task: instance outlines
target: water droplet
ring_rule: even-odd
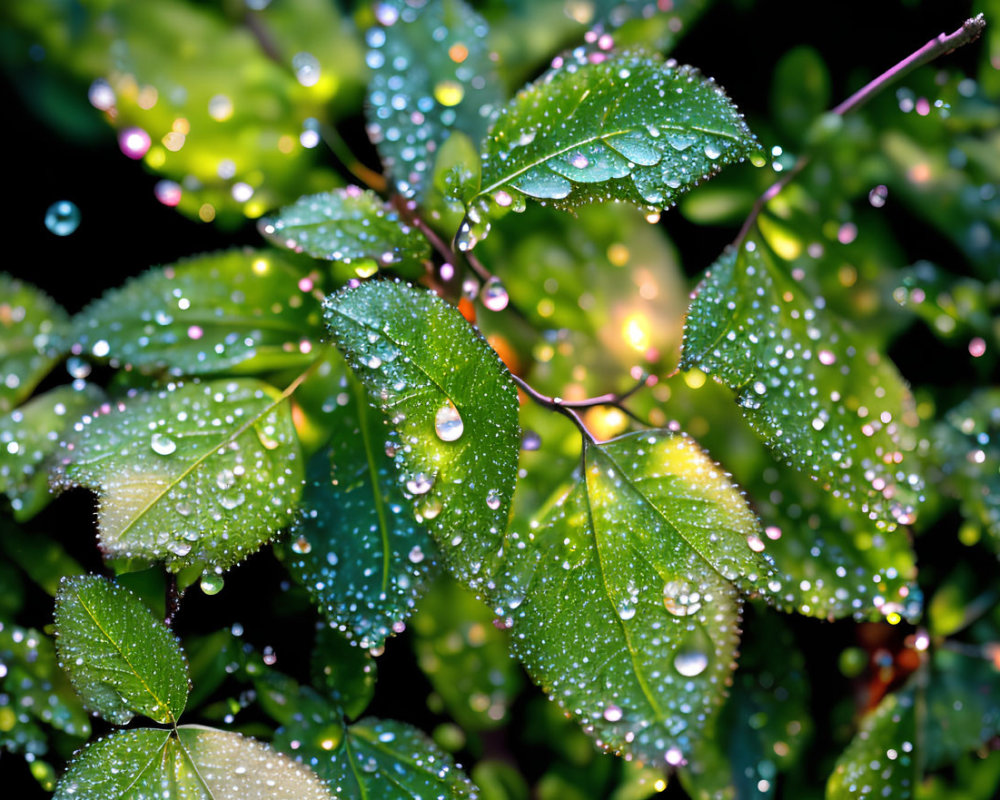
[[[717,158],[721,155],[720,149],[713,143],[708,143],[704,148],[704,153],[708,158],[713,160]]]
[[[292,57],[292,66],[297,80],[303,87],[310,87],[315,85],[319,82],[321,75],[321,67],[317,58],[309,52],[299,52]]]
[[[419,546],[415,546],[408,552],[408,558],[411,563],[416,564],[420,563],[425,559],[425,555]]]
[[[224,468],[216,475],[216,484],[220,490],[227,490],[236,484],[236,476],[232,469]]]
[[[614,704],[610,704],[604,708],[603,715],[604,719],[610,722],[616,722],[622,719],[623,713],[622,709],[618,706]]]
[[[618,616],[623,620],[630,620],[636,615],[636,606],[633,600],[629,599],[619,604],[617,608]]]
[[[311,552],[312,546],[308,539],[304,535],[300,535],[293,543],[291,546],[292,551],[298,554],[307,554]]]
[[[160,455],[165,456],[172,454],[176,451],[177,445],[175,441],[165,434],[157,432],[152,435],[150,445],[154,452]]]
[[[207,573],[202,575],[200,583],[201,590],[207,595],[215,595],[219,593],[224,586],[224,578],[220,575]],[[235,625],[234,628],[234,635],[240,635],[235,632]],[[242,627],[239,632],[242,633]]]
[[[244,492],[237,492],[233,494],[227,494],[221,495],[218,499],[219,504],[225,509],[230,510],[237,508],[244,503],[246,498]]]
[[[45,216],[45,226],[52,233],[58,236],[67,236],[75,232],[80,223],[81,215],[77,206],[72,202],[65,200],[54,202],[47,210]]]
[[[431,520],[437,517],[440,513],[443,507],[441,500],[435,496],[430,496],[427,500],[417,511],[424,520]]]
[[[171,552],[180,557],[186,556],[192,550],[192,545],[187,542],[173,540],[166,545],[167,549]]]
[[[763,551],[766,548],[764,543],[757,534],[752,534],[747,537],[747,542],[751,550],[758,553]]]
[[[708,658],[706,654],[700,650],[684,648],[675,655],[673,663],[674,667],[682,676],[689,677],[694,677],[704,672],[708,665]]]
[[[497,490],[491,489],[488,493],[486,499],[486,503],[489,508],[496,511],[501,505],[501,495]]]
[[[170,180],[159,180],[154,187],[154,193],[157,199],[163,204],[169,207],[175,207],[180,203],[183,194],[182,187],[174,181]]]
[[[483,303],[490,311],[500,311],[506,308],[509,302],[509,296],[507,290],[499,279],[494,276],[489,279],[484,285],[480,295]]]
[[[425,494],[431,489],[433,482],[431,478],[424,473],[417,473],[405,482],[405,486],[408,492],[414,495],[420,495]]]
[[[874,208],[882,208],[886,203],[888,195],[888,188],[884,185],[880,184],[871,189],[868,196],[869,202]]]
[[[702,605],[700,593],[686,581],[674,580],[666,583],[663,588],[664,604],[667,611],[675,616],[681,617],[692,615],[701,609]]]
[[[434,88],[434,98],[442,105],[448,107],[458,105],[464,97],[464,87],[456,81],[452,80],[445,80],[437,83]]]
[[[464,423],[458,410],[451,401],[447,400],[445,404],[437,411],[435,419],[435,432],[439,439],[446,442],[452,442],[458,440],[464,433]]]
[[[119,134],[118,140],[121,151],[128,157],[135,160],[142,159],[148,151],[151,145],[151,139],[149,134],[141,128],[135,127],[129,127],[122,130]]]

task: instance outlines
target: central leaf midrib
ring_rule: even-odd
[[[362,387],[355,382],[354,389],[355,398],[358,405],[358,420],[372,488],[372,495],[378,521],[383,548],[381,591],[383,595],[387,590],[389,582],[391,549],[389,539],[389,532],[384,503],[369,430],[367,424],[367,414],[370,409]]]

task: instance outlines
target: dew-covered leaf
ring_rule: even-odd
[[[90,575],[65,579],[56,597],[55,619],[58,637],[56,641],[60,662],[87,706],[109,721],[121,725],[127,724],[137,712],[158,722],[175,724],[186,703],[188,692],[188,668],[179,643],[170,630],[130,591],[98,576]]]
[[[778,783],[776,776],[796,763],[802,755],[811,727],[808,685],[805,660],[791,632],[775,614],[752,615],[741,646],[740,664],[727,700],[711,729],[711,733],[700,741],[689,763],[679,774],[690,795],[699,800],[726,797],[765,799],[774,796]]]
[[[521,91],[501,113],[486,140],[482,170],[482,185],[459,232],[458,248],[469,249],[489,231],[489,218],[508,208],[521,209],[529,197],[564,208],[616,199],[629,202],[651,212],[672,205],[682,193],[724,166],[749,155],[757,143],[737,110],[713,80],[704,78],[693,68],[665,61],[658,55],[639,51],[612,54],[596,63],[582,55],[570,57]]]
[[[221,572],[258,548],[292,520],[301,489],[304,470],[287,400],[271,386],[250,378],[175,385],[154,393],[137,395],[79,422],[63,452],[55,480],[60,487],[85,486],[99,493],[98,534],[102,550],[110,557],[165,562],[170,570],[207,565]]]
[[[55,800],[158,800],[165,797],[189,800],[330,800],[331,796],[316,775],[306,768],[262,743],[243,735],[197,726],[183,726],[176,731],[145,729],[118,731],[89,745],[78,754],[57,787]]]
[[[434,166],[436,152],[454,129],[465,134],[478,144],[483,138],[496,111],[505,97],[486,43],[488,27],[485,21],[461,0],[419,0],[402,4],[380,3],[377,17],[382,24],[367,31],[369,49],[366,60],[372,71],[366,107],[369,137],[373,140],[397,192],[405,197],[422,196]]]
[[[377,281],[347,289],[328,298],[326,305],[327,322],[336,345],[346,354],[373,401],[386,415],[393,428],[384,438],[399,470],[401,485],[438,544],[450,569],[459,579],[474,588],[484,585],[496,570],[516,478],[519,441],[517,392],[506,368],[497,355],[454,307],[432,294],[400,282]]]
[[[915,445],[916,414],[910,392],[890,361],[865,344],[825,308],[822,298],[811,299],[776,263],[761,241],[751,237],[738,251],[728,250],[703,278],[688,314],[681,367],[686,370],[700,369],[734,390],[738,405],[754,430],[785,462],[810,475],[837,496],[860,508],[881,528],[889,530],[914,521],[923,483],[907,454]]]
[[[372,797],[381,800],[418,800],[431,797],[452,800],[477,797],[476,789],[449,755],[418,730],[404,723],[367,717],[350,726],[345,726],[335,710],[318,708],[313,714],[300,716],[290,725],[279,730],[275,738],[275,747],[293,755],[317,773],[335,797],[345,800],[365,800]]]
[[[148,372],[166,371],[175,376],[229,371],[244,373],[305,365],[314,357],[309,354],[322,338],[320,293],[312,291],[318,276],[309,274],[306,266],[279,253],[247,249],[235,249],[190,258],[168,266],[150,270],[97,300],[75,316],[68,335],[71,351],[77,355],[110,359],[113,365],[131,365]]]
[[[385,203],[372,191],[350,186],[346,188],[303,197],[260,223],[259,229],[274,244],[321,259],[338,262],[344,279],[355,277],[368,278],[382,268],[390,268],[410,278],[422,274],[424,261],[430,257],[430,245],[420,233],[400,220],[398,213]]]
[[[758,521],[730,480],[689,437],[664,431],[648,431],[585,447],[585,471],[528,531],[511,532],[505,544],[508,561],[497,598],[497,613],[511,625],[513,647],[537,682],[557,699],[606,748],[661,765],[680,765],[720,703],[736,659],[742,592],[764,591],[771,568],[763,555]]]
[[[0,273],[0,359],[0,413],[8,413],[28,396],[57,361],[52,340],[59,335],[69,322],[66,312],[49,297],[34,287],[4,273]]]
[[[18,753],[32,754],[32,758],[44,756],[50,748],[49,738],[39,723],[49,726],[76,740],[85,740],[91,733],[89,717],[72,686],[57,664],[55,647],[49,637],[34,629],[21,627],[4,620],[0,622],[0,749]]]
[[[376,662],[369,652],[351,642],[339,631],[324,625],[318,629],[310,663],[313,685],[319,690],[325,690],[325,694],[340,708],[348,719],[355,719],[364,711],[374,696],[377,673]]]
[[[859,731],[839,759],[826,785],[826,800],[878,800],[885,797],[894,800],[909,800],[919,779],[915,749],[916,727],[913,693],[907,692],[888,694],[875,710],[863,720]]]
[[[414,650],[420,667],[443,702],[449,714],[466,730],[483,730],[499,727],[507,718],[509,708],[522,685],[522,672],[510,656],[507,636],[492,625],[494,616],[487,606],[451,579],[442,578],[433,585],[412,621]]]
[[[31,400],[0,419],[0,491],[9,498],[14,517],[18,520],[28,520],[46,506],[50,498],[45,461],[57,450],[59,442],[72,424],[87,412],[97,407],[104,398],[103,392],[91,383],[80,386],[65,386],[56,388]]]
[[[984,533],[993,550],[1000,555],[1000,389],[990,388],[977,390],[964,402],[946,414],[945,420],[935,428],[935,456],[946,478],[945,488],[959,498],[962,515],[975,531]]]
[[[387,637],[401,629],[438,565],[437,547],[424,527],[409,513],[392,458],[386,452],[388,431],[382,413],[370,406],[363,387],[356,380],[345,378],[336,408],[328,415],[335,432],[331,445],[312,458],[307,469],[307,481],[302,500],[302,518],[293,529],[284,560],[292,575],[305,587],[330,624],[337,627],[364,649],[381,647]]]

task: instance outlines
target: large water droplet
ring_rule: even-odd
[[[221,495],[218,499],[219,504],[225,509],[230,510],[237,508],[245,502],[245,494],[242,492],[238,492],[234,493]]]
[[[216,476],[216,484],[220,490],[227,490],[236,484],[236,476],[232,469],[224,468]]]
[[[617,607],[618,616],[623,620],[630,620],[636,615],[636,606],[634,601],[630,598],[621,602]]]
[[[433,482],[431,478],[424,473],[417,473],[406,481],[405,486],[408,492],[414,495],[420,495],[425,494],[431,489]]]
[[[120,148],[123,153],[130,158],[136,160],[142,159],[148,151],[151,145],[151,139],[149,134],[143,129],[136,127],[129,127],[120,131],[118,139]]]
[[[506,308],[509,302],[509,296],[507,291],[503,284],[498,278],[494,276],[489,279],[484,285],[481,292],[481,299],[486,308],[492,311],[500,311]]]
[[[622,709],[618,706],[614,704],[609,704],[604,708],[603,715],[604,719],[610,722],[616,722],[622,719],[623,713]]]
[[[464,97],[464,87],[456,81],[452,80],[444,80],[437,83],[434,88],[434,98],[442,105],[448,107],[458,105]]]
[[[459,412],[449,399],[436,413],[435,422],[435,432],[439,439],[446,442],[452,442],[458,440],[464,433],[464,423]]]
[[[721,155],[720,149],[713,143],[708,143],[704,148],[704,153],[708,158],[713,160],[717,158]]]
[[[886,203],[888,195],[888,188],[884,185],[880,184],[871,189],[868,196],[870,205],[876,208],[882,208]]]
[[[45,226],[52,233],[58,236],[67,236],[73,233],[80,225],[81,215],[78,207],[72,202],[65,200],[54,202],[47,210],[45,216]]]
[[[497,510],[501,504],[501,495],[497,490],[492,489],[487,493],[486,502],[487,506],[492,510]]]
[[[297,80],[302,86],[309,87],[316,85],[320,79],[321,75],[321,67],[317,58],[309,52],[299,52],[293,56],[292,61],[293,68]]]
[[[150,445],[154,452],[160,455],[166,456],[175,452],[177,448],[176,442],[171,438],[165,434],[157,432],[152,435]]]
[[[663,588],[664,606],[669,613],[680,617],[692,615],[701,609],[702,605],[700,593],[688,582],[681,580],[673,580],[666,583]]]
[[[201,590],[207,595],[214,595],[219,593],[224,586],[224,578],[220,575],[207,573],[202,575],[200,583]]]
[[[704,672],[708,665],[708,657],[704,652],[698,649],[685,647],[678,652],[674,658],[673,665],[677,672],[683,676],[688,677],[694,677]]]
[[[174,554],[180,557],[186,556],[192,550],[192,545],[188,542],[172,540],[166,545],[167,549]]]

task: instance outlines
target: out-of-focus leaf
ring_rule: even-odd
[[[311,672],[314,686],[325,691],[328,697],[342,709],[347,718],[353,720],[363,712],[374,696],[377,673],[376,663],[369,652],[351,642],[340,632],[327,626],[322,626],[318,629],[311,660]]]
[[[368,717],[350,726],[345,726],[333,708],[300,716],[287,726],[279,730],[275,738],[275,746],[284,752],[290,753],[317,773],[334,795],[342,800],[364,800],[371,797],[386,800],[417,800],[428,797],[442,797],[456,800],[477,797],[476,789],[451,758],[421,732],[405,723]]]
[[[728,165],[751,154],[757,141],[721,88],[692,68],[664,62],[659,55],[639,51],[613,54],[595,63],[583,54],[572,56],[520,92],[501,112],[486,141],[483,156],[482,183],[456,239],[459,249],[469,250],[488,233],[492,217],[511,209],[522,210],[528,197],[565,209],[612,199],[627,201],[653,213],[673,204],[684,191]]]
[[[778,773],[785,771],[800,759],[811,729],[811,721],[805,659],[796,646],[792,633],[774,616],[766,613],[753,617],[753,623],[744,638],[740,664],[729,696],[710,733],[700,741],[688,766],[679,773],[692,797],[707,799],[716,797],[765,798],[774,796]]]
[[[736,392],[736,400],[752,427],[783,460],[813,477],[826,488],[861,509],[884,530],[914,521],[923,483],[906,454],[916,445],[913,428],[917,422],[911,394],[891,363],[872,348],[865,347],[850,330],[825,311],[822,298],[811,299],[777,265],[762,242],[752,236],[737,250],[728,250],[703,278],[686,321],[682,369],[708,372]]]
[[[77,755],[58,785],[55,796],[56,800],[151,800],[163,797],[164,787],[170,787],[168,796],[196,800],[330,800],[331,795],[313,772],[264,744],[246,736],[199,726],[183,726],[174,731],[154,729],[138,729],[119,731],[90,744]]]
[[[8,275],[0,272],[0,385],[0,413],[8,413],[28,396],[54,365],[58,356],[53,347],[53,339],[59,335],[69,322],[66,312],[49,297],[34,287]]]
[[[511,532],[504,546],[508,561],[498,596],[497,613],[512,627],[513,648],[538,683],[552,694],[604,747],[656,763],[676,766],[682,762],[723,699],[720,690],[732,672],[738,639],[741,602],[738,591],[765,591],[771,568],[762,556],[758,523],[739,492],[691,439],[664,431],[648,431],[585,447],[585,471],[526,532]]]
[[[775,68],[774,80],[771,91],[771,105],[775,119],[787,132],[798,139],[802,138],[817,118],[828,108],[830,101],[830,80],[826,64],[818,51],[811,47],[803,45],[789,51],[782,56]]]
[[[377,147],[395,190],[405,197],[423,196],[437,150],[455,129],[479,144],[500,104],[505,100],[486,41],[489,29],[485,21],[461,0],[419,0],[402,4],[380,3],[376,15],[382,26],[370,29],[366,36],[369,47],[367,62],[373,71],[368,91],[368,132]]]
[[[405,276],[418,277],[423,271],[423,262],[430,257],[430,245],[419,232],[400,221],[398,213],[388,206],[372,191],[350,186],[346,188],[300,198],[292,205],[282,208],[277,214],[262,221],[260,229],[273,243],[321,259],[337,262],[337,272],[343,278],[357,277],[368,278],[382,268],[391,268]]]
[[[309,464],[302,504],[302,517],[291,533],[292,542],[283,558],[291,573],[307,590],[328,621],[365,649],[381,647],[411,613],[438,565],[437,547],[425,528],[408,512],[392,458],[386,453],[388,432],[382,412],[369,406],[364,389],[356,380],[346,378],[336,407],[330,415],[335,431],[330,447],[314,456]]]
[[[127,724],[137,712],[164,724],[175,724],[186,704],[188,692],[188,668],[178,641],[169,629],[131,592],[99,576],[90,575],[65,579],[56,598],[55,620],[58,636],[56,641],[60,662],[87,706],[109,721],[121,725]]]
[[[421,602],[419,611],[413,618],[414,648],[420,667],[428,678],[450,714],[466,731],[483,730],[497,727],[507,720],[509,707],[522,685],[521,670],[509,656],[507,636],[493,626],[493,614],[484,604],[453,581],[440,579]]]
[[[99,406],[104,397],[103,391],[91,384],[58,387],[34,399],[0,419],[0,491],[8,495],[15,520],[21,521],[29,519],[45,507],[51,498],[45,461],[54,453],[69,427],[87,412]]]
[[[400,470],[400,482],[439,545],[448,566],[458,578],[472,588],[483,586],[496,572],[516,476],[519,433],[516,390],[507,370],[496,354],[458,312],[435,295],[399,282],[377,281],[347,289],[328,298],[326,305],[327,322],[336,345],[348,358],[369,394],[370,400],[386,414],[393,429],[386,441]]]
[[[283,368],[303,367],[316,357],[310,353],[322,341],[321,292],[313,290],[320,278],[302,263],[275,252],[241,249],[199,256],[150,271],[107,293],[75,316],[68,336],[73,354],[110,359],[112,364],[138,367],[145,372],[165,371],[174,376],[224,372],[252,373]]]
[[[61,454],[56,481],[60,487],[85,486],[99,492],[98,533],[102,550],[111,557],[164,562],[172,571],[209,566],[221,572],[251,553],[291,521],[300,494],[304,470],[287,400],[269,385],[249,378],[174,385],[155,393],[137,395],[102,414],[89,417],[80,423]]]

